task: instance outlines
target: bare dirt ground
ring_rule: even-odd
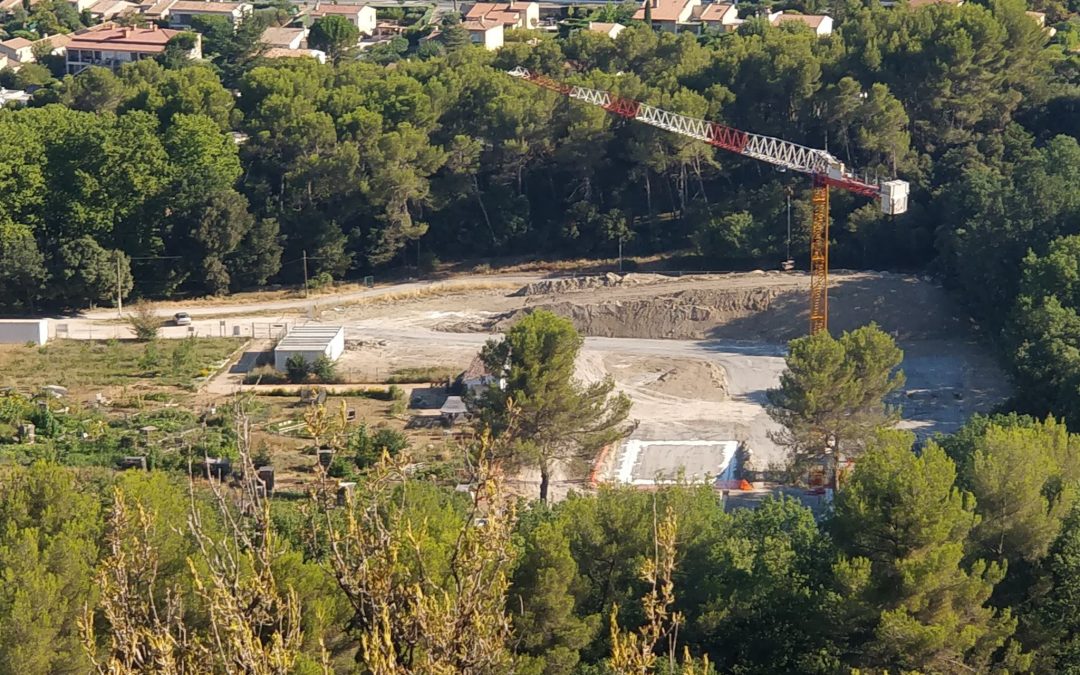
[[[641,451],[632,473],[674,469],[685,448],[718,447],[726,441],[739,441],[751,450],[751,467],[761,469],[783,464],[783,454],[768,437],[774,427],[763,409],[766,389],[777,385],[787,341],[806,334],[808,277],[799,273],[758,272],[674,277],[657,274],[601,275],[553,278],[517,271],[510,275],[476,275],[432,282],[416,281],[313,298],[271,298],[252,303],[190,307],[193,326],[164,328],[163,338],[218,334],[261,337],[275,322],[344,324],[350,345],[338,367],[349,382],[378,382],[398,369],[439,366],[464,369],[485,342],[527,312],[543,307],[569,317],[586,337],[578,365],[578,376],[586,382],[611,375],[618,389],[631,397],[638,426],[631,438]],[[989,410],[1008,395],[1004,376],[959,311],[940,288],[924,279],[899,274],[833,273],[830,286],[830,328],[834,334],[875,321],[894,336],[905,352],[906,387],[894,401],[903,407],[904,425],[923,437],[956,430],[972,413]],[[71,338],[125,337],[128,327],[103,311],[65,320]],[[577,470],[563,472],[551,487],[554,499],[584,484],[584,476]],[[224,395],[239,389],[241,373],[225,372],[209,386],[206,395]],[[534,490],[539,478],[523,473],[516,486],[526,495]],[[617,451],[607,457],[612,477],[623,457]],[[161,314],[177,309],[162,306]]]
[[[764,411],[765,390],[777,384],[786,342],[807,332],[807,275],[759,272],[679,277],[652,274],[604,275],[577,278],[537,279],[510,291],[503,288],[479,288],[352,306],[324,307],[318,320],[345,324],[349,338],[364,340],[368,346],[348,353],[341,367],[362,372],[412,366],[466,366],[483,342],[528,312],[542,307],[570,318],[587,338],[578,365],[578,376],[586,382],[611,375],[618,390],[629,394],[638,426],[631,439],[645,441],[740,441],[750,448],[753,468],[762,469],[783,464],[783,455],[768,436],[774,427]],[[942,289],[924,279],[897,274],[833,273],[830,290],[830,328],[834,334],[875,321],[905,348],[904,369],[909,383],[894,401],[904,408],[904,426],[923,436],[956,430],[973,412],[989,410],[1006,396],[1005,378]],[[580,476],[563,476],[563,489],[579,484]],[[663,457],[642,457],[643,465],[663,464]],[[617,453],[609,459],[613,468],[620,460]]]

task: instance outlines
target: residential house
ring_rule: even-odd
[[[465,21],[480,21],[485,23],[500,22],[505,29],[538,29],[540,24],[539,15],[539,4],[535,2],[514,2],[500,3],[478,2],[470,7],[464,18]]]
[[[769,14],[769,23],[774,26],[779,26],[786,23],[800,23],[809,27],[817,36],[822,37],[831,35],[833,27],[833,19],[826,15],[785,14],[783,11]]]
[[[194,16],[216,16],[223,17],[235,26],[240,24],[253,10],[253,5],[246,2],[222,2],[207,0],[158,0],[154,2],[148,2],[142,5],[143,16],[149,20],[166,22],[173,28],[190,28]]]
[[[695,21],[699,22],[703,29],[713,29],[725,32],[731,32],[744,22],[739,18],[737,9],[734,4],[713,2],[694,8],[692,15]]]
[[[110,21],[115,18],[124,16],[135,13],[139,10],[139,5],[125,0],[100,0],[86,10],[93,20],[100,22]]]
[[[70,36],[61,34],[49,36],[33,42],[24,38],[13,38],[0,43],[0,54],[7,58],[8,66],[16,69],[23,64],[36,62],[35,52],[43,52],[46,48],[50,54],[63,54],[66,46],[71,40]]]
[[[278,47],[274,47],[267,50],[260,55],[264,58],[274,59],[283,58],[312,58],[316,60],[320,63],[326,63],[327,58],[325,52],[314,49],[286,48]]]
[[[309,32],[307,28],[299,27],[269,27],[262,34],[260,39],[262,43],[267,45],[272,48],[276,48],[290,50],[296,50],[306,48],[306,40]]]
[[[68,0],[68,4],[75,8],[76,11],[81,13],[91,8],[99,0]]]
[[[589,31],[603,34],[608,36],[609,38],[614,39],[625,29],[624,25],[617,23],[595,22],[589,22],[587,29]]]
[[[336,15],[345,17],[365,35],[370,36],[376,31],[376,12],[373,6],[358,4],[330,4],[317,1],[315,4],[301,11],[309,16],[313,21],[325,16]]]
[[[471,400],[477,400],[487,389],[496,384],[503,389],[506,385],[505,378],[497,376],[489,371],[478,353],[471,361],[469,366],[459,377],[463,393]]]
[[[130,27],[107,23],[75,33],[67,47],[67,73],[76,74],[91,66],[100,66],[116,70],[123,64],[154,57],[164,52],[168,42],[182,31],[158,28],[154,23],[147,27]],[[191,58],[201,58],[201,36],[194,34],[195,45],[187,55]]]
[[[482,46],[487,50],[492,51],[502,47],[504,43],[504,24],[497,21],[473,20],[462,21],[462,27],[469,33],[471,44]]]
[[[33,62],[34,58],[32,52],[33,42],[21,37],[15,37],[0,43],[0,54],[3,54],[9,61],[20,64]]]
[[[635,20],[645,20],[648,15],[653,27],[668,32],[676,32],[683,28],[691,21],[695,8],[701,5],[701,0],[643,0],[642,6],[632,15]]]

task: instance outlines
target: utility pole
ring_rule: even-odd
[[[304,297],[307,298],[308,296],[308,276],[307,259],[306,250],[303,250],[303,264],[304,286]]]
[[[786,260],[791,260],[791,189],[788,187],[787,194],[787,230],[786,253]]]
[[[116,272],[117,276],[116,281],[117,303],[118,316],[122,318],[122,291],[121,268],[121,254],[119,250],[116,250]]]

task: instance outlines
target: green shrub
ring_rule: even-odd
[[[196,346],[194,337],[188,337],[176,342],[171,355],[171,363],[174,376],[182,376],[192,368],[196,359]]]
[[[406,398],[405,391],[400,387],[396,385],[392,384],[387,390],[390,400],[395,401],[402,401]]]
[[[138,367],[144,371],[152,372],[156,372],[161,364],[161,351],[155,338],[150,340],[144,347],[143,351],[138,360]]]
[[[408,447],[408,440],[402,432],[389,428],[380,428],[372,434],[366,424],[359,424],[350,436],[347,442],[348,452],[352,454],[355,463],[358,468],[365,468],[375,463],[379,458],[384,450],[392,456],[396,456]]]
[[[156,339],[163,323],[150,303],[143,301],[139,301],[134,305],[133,310],[126,318],[127,322],[132,329],[137,339],[141,341],[150,341]]]
[[[56,417],[48,407],[39,405],[34,407],[28,416],[28,421],[35,425],[35,435],[51,438],[59,434],[61,426]]]
[[[17,393],[7,393],[0,397],[0,422],[16,425],[28,416],[32,410],[33,406],[32,402],[22,395]]]
[[[307,361],[302,354],[294,354],[287,359],[286,364],[286,370],[288,381],[295,384],[299,384],[305,382],[311,372],[311,366]]]
[[[336,369],[336,364],[327,355],[320,355],[311,365],[310,369],[319,382],[326,384],[331,384],[339,381]]]

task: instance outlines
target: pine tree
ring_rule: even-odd
[[[1080,672],[1080,509],[1075,509],[1066,520],[1043,565],[1045,592],[1036,606],[1035,619],[1036,628],[1034,632],[1040,635],[1040,647],[1038,660],[1039,672],[1071,673]]]
[[[570,544],[564,530],[567,524],[554,520],[543,520],[532,527],[524,536],[525,544],[514,575],[509,605],[518,641],[518,651],[529,656],[525,660],[526,669],[547,675],[573,672],[580,659],[579,651],[593,639],[599,628],[599,614],[580,617],[575,614],[575,598],[570,588],[578,576],[578,567],[570,551]]]
[[[574,364],[583,341],[571,322],[541,309],[529,315],[513,326],[502,341],[489,341],[480,355],[490,372],[503,374],[505,386],[493,386],[484,396],[485,416],[494,430],[504,430],[512,401],[517,421],[511,460],[519,465],[536,467],[540,473],[540,499],[546,501],[551,477],[555,470],[578,468],[604,446],[626,436],[632,427],[627,423],[631,402],[624,394],[612,396],[614,382],[611,377],[589,385],[583,385],[574,378]]]
[[[832,466],[837,473],[844,460],[858,456],[877,430],[898,419],[898,411],[884,404],[884,398],[904,384],[904,374],[898,370],[903,354],[891,337],[873,323],[835,338],[825,332],[791,341],[779,388],[767,391],[769,415],[785,429],[772,437],[789,450],[794,467],[833,456]]]
[[[863,658],[867,666],[898,671],[947,672],[970,669],[984,673],[997,650],[1006,645],[1017,624],[1009,611],[986,606],[994,587],[1004,577],[1004,566],[979,560],[964,565],[964,541],[978,521],[973,498],[954,487],[956,469],[942,449],[931,441],[918,456],[911,451],[914,435],[901,431],[880,431],[856,467],[847,486],[838,495],[832,530],[844,553],[869,560],[870,580],[863,592],[865,601],[875,609],[869,628],[873,635]],[[1005,653],[1014,665],[1022,665],[1028,660],[1010,644]]]

